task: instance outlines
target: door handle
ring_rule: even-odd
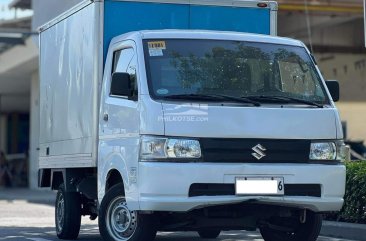
[[[104,114],[103,119],[103,120],[107,122],[109,119],[109,115],[108,114]]]

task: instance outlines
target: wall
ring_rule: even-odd
[[[309,45],[309,34],[310,34],[313,45],[328,48],[333,46],[344,47],[363,47],[365,42],[364,37],[364,27],[363,16],[358,14],[345,15],[332,16],[334,15],[321,15],[311,14],[308,18],[310,26],[308,30],[306,15],[297,13],[288,13],[280,12],[278,19],[278,35],[298,39]]]
[[[322,72],[326,79],[335,79],[340,82],[341,92],[341,100],[349,102],[356,101],[366,101],[366,54],[320,54],[316,56]]]
[[[325,79],[335,79],[339,81],[341,93],[341,101],[336,105],[339,109],[342,120],[347,121],[347,126],[348,138],[355,140],[366,140],[366,54],[327,54],[317,54],[316,56],[321,70]]]
[[[361,140],[365,142],[366,145],[366,103],[364,102],[340,102],[336,104],[338,108],[339,109],[342,120],[347,122],[347,127],[348,139],[356,141]]]

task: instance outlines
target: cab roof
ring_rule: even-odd
[[[113,38],[111,44],[118,42],[125,39],[201,39],[224,40],[243,41],[268,43],[306,47],[301,41],[288,38],[267,35],[247,33],[233,32],[221,31],[199,30],[145,30],[143,31],[139,31],[127,33],[117,37]]]

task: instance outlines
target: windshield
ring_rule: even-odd
[[[265,97],[269,96],[297,98],[301,100],[310,101],[326,105],[328,101],[324,89],[310,56],[303,47],[263,43],[221,40],[209,40],[168,39],[164,40],[144,40],[144,46],[150,93],[155,99],[163,99],[183,94],[188,101],[192,95],[223,95],[233,97]]]

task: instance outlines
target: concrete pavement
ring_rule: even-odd
[[[44,241],[56,241],[54,227],[54,209],[53,205],[55,198],[55,193],[48,191],[34,191],[26,189],[19,189],[15,190],[5,189],[0,189],[0,240],[23,241],[23,240]],[[223,232],[218,241],[263,241],[259,232],[232,231],[230,232]],[[204,239],[200,239],[196,232],[159,232],[156,241],[193,241],[197,240],[205,241]],[[85,216],[82,221],[82,229],[78,240],[101,241],[98,228],[96,221],[91,221]],[[349,241],[352,239],[343,239],[326,237],[322,236],[317,241]],[[331,234],[337,234],[334,230],[330,230]],[[342,233],[342,227],[338,228]],[[361,240],[356,237],[356,240]]]
[[[362,241],[366,241],[366,224],[357,224],[351,223],[335,222],[323,221],[322,234],[322,235],[336,237],[345,237],[349,239],[353,239]]]
[[[33,203],[53,204],[55,200],[56,192],[52,191],[51,192],[48,188],[46,189],[39,189],[35,190],[27,189],[14,189],[0,188],[0,200],[12,201],[13,200],[21,201],[21,200]]]

